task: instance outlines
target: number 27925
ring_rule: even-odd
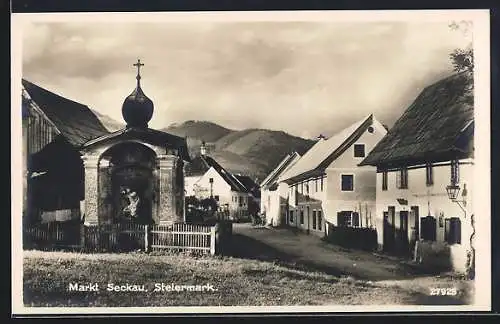
[[[454,296],[458,294],[458,292],[456,288],[430,288],[430,295],[433,296]]]

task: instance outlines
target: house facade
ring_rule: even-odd
[[[390,253],[408,256],[422,262],[431,260],[429,254],[433,251],[443,251],[439,262],[446,262],[453,270],[466,271],[470,241],[473,229],[470,223],[473,212],[472,198],[473,190],[474,151],[473,136],[474,128],[473,105],[473,86],[472,75],[466,72],[453,75],[425,88],[395,124],[384,139],[378,144],[360,165],[377,166],[376,217],[377,237],[379,248]],[[459,193],[454,202],[449,196],[457,193]]]
[[[186,177],[190,183],[189,187],[185,187],[188,196],[193,196],[199,199],[203,199],[212,197],[217,201],[219,206],[224,210],[228,210],[231,218],[236,219],[245,218],[249,216],[249,199],[251,199],[251,194],[244,184],[239,181],[237,177],[223,167],[208,155],[203,144],[200,155],[192,159],[191,163],[185,167]]]
[[[386,135],[386,128],[371,115],[344,129],[329,139],[320,138],[315,145],[300,158],[295,165],[285,172],[281,178],[289,187],[289,205],[287,221],[288,225],[320,236],[328,235],[330,226],[347,227],[367,227],[372,226],[372,216],[375,212],[376,171],[375,167],[359,167],[358,165],[372,149]]]
[[[296,151],[287,155],[266,178],[262,181],[260,186],[261,190],[261,197],[260,208],[261,212],[265,214],[267,225],[277,227],[286,223],[286,219],[288,212],[289,187],[287,183],[280,181],[280,176],[294,165],[301,157]]]

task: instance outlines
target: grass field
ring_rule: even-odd
[[[341,278],[319,272],[312,272],[292,265],[288,266],[271,262],[225,257],[197,257],[178,255],[169,255],[157,256],[138,253],[118,254],[85,254],[61,252],[24,251],[24,306],[104,306],[108,307],[127,306],[230,306],[315,305],[343,305],[422,304],[462,304],[467,302],[467,288],[460,289],[460,294],[452,298],[437,297],[433,298],[416,283],[387,282],[373,282],[358,280],[347,277]],[[216,291],[154,291],[155,283],[186,285],[197,285],[212,284]],[[145,285],[146,292],[115,292],[106,290],[108,283]],[[68,290],[70,283],[99,283],[99,291],[84,292]],[[448,287],[457,283],[448,278],[427,278],[431,281],[425,284]]]

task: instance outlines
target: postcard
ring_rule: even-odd
[[[116,314],[149,313],[224,314],[469,311],[489,311],[491,306],[490,205],[490,43],[488,10],[421,10],[417,11],[305,11],[12,14],[12,305],[14,314]]]

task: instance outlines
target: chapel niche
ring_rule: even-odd
[[[102,191],[100,195],[101,202],[99,210],[103,219],[110,223],[125,223],[148,224],[156,223],[157,219],[156,210],[158,191],[158,187],[156,181],[156,153],[151,149],[140,143],[130,142],[126,142],[115,145],[102,154],[100,163],[102,170],[99,179],[99,186]]]

